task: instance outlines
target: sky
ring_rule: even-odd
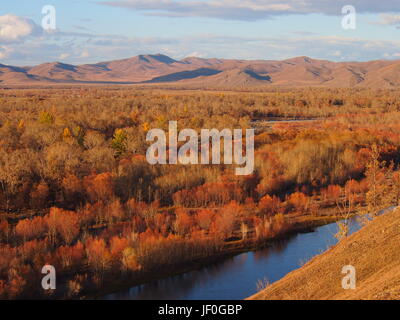
[[[252,59],[280,60],[300,56],[337,61],[365,61],[381,59],[400,59],[400,0],[394,0],[205,0],[19,0],[2,0],[0,8],[0,64],[24,66],[56,61],[73,64],[83,64],[127,58],[137,55],[162,53],[176,59],[192,56],[207,58]],[[355,13],[348,10],[342,11],[344,6],[353,6]],[[50,5],[55,12],[47,9]]]

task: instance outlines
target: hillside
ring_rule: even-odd
[[[251,297],[250,299],[259,300],[338,300],[387,300],[400,299],[400,253],[399,249],[400,237],[400,210],[398,209],[376,218],[362,229],[321,255],[316,257],[301,268],[292,272],[263,291]],[[345,275],[341,274],[342,266],[351,265],[355,267],[357,272],[357,288],[353,290],[343,290],[341,284],[342,280]]]
[[[58,62],[48,63],[30,67],[16,67],[0,64],[0,85],[31,84],[64,84],[89,83],[126,84],[163,83],[189,85],[194,85],[198,87],[241,87],[278,86],[296,87],[300,86],[393,88],[400,86],[400,61],[381,60],[368,62],[334,62],[323,60],[312,59],[308,57],[298,57],[281,61],[265,60],[205,59],[193,57],[189,57],[179,61],[161,54],[155,55],[141,55],[126,59],[102,62],[75,66]]]

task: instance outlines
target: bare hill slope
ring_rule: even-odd
[[[341,242],[323,254],[316,257],[301,268],[292,272],[263,291],[249,298],[259,300],[265,299],[270,300],[332,300],[336,299],[349,300],[367,299],[372,300],[387,300],[400,299],[400,208],[376,218],[359,231]],[[342,280],[345,275],[341,274],[342,268],[347,265],[351,265],[356,268],[357,286],[356,290],[343,290],[342,285]]]
[[[102,62],[75,66],[58,62],[48,63],[30,67],[17,67],[0,65],[0,85],[26,84],[71,83],[111,83],[118,84],[125,83],[129,84],[150,83],[190,84],[207,87],[222,87],[287,86],[364,87],[387,88],[400,86],[400,61],[394,61],[380,60],[368,62],[335,62],[314,59],[307,57],[299,57],[280,61],[266,60],[205,59],[193,57],[177,60],[161,54],[141,55],[126,59]]]

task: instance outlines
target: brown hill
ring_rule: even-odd
[[[182,63],[163,55],[140,55],[135,57],[127,59],[105,62],[92,65],[85,65],[82,67],[90,73],[96,70],[103,76],[103,81],[116,79],[120,80],[137,82],[149,80],[154,77],[160,76],[166,74],[176,72],[182,70],[183,68],[179,68]]]
[[[400,237],[400,208],[376,218],[358,232],[338,244],[323,254],[314,258],[301,268],[292,272],[263,291],[251,297],[250,299],[261,300],[332,300],[336,299],[347,300],[365,299],[370,300],[380,299],[385,300],[400,299],[400,253],[399,249]],[[343,290],[342,285],[342,280],[344,276],[341,272],[343,267],[352,264],[356,269],[356,290]]]
[[[206,59],[194,57],[189,57],[179,61],[161,54],[154,55],[141,55],[127,59],[117,60],[76,66],[59,62],[42,64],[37,66],[20,68],[11,66],[0,65],[0,84],[5,85],[23,84],[72,83],[113,83],[117,84],[126,83],[130,84],[141,83],[178,83],[184,85],[193,85],[205,87],[266,86],[309,86],[342,87],[356,86],[363,87],[395,87],[400,86],[400,62],[382,60],[367,62],[334,62],[323,60],[312,59],[308,57],[299,57],[281,61],[265,60],[251,60]]]
[[[26,68],[27,74],[32,76],[36,76],[40,79],[58,80],[69,81],[73,81],[79,76],[78,67],[71,65],[65,64],[58,62],[53,63],[47,63],[43,64],[30,68]]]
[[[22,84],[27,83],[38,82],[40,81],[45,82],[45,79],[31,75],[27,74],[25,69],[23,68],[16,67],[3,65],[4,64],[0,64],[0,83],[15,84]]]
[[[202,76],[192,81],[186,81],[187,84],[205,85],[208,87],[251,87],[262,86],[270,84],[271,80],[269,76],[264,76],[257,73],[250,69],[233,68],[235,69],[228,69],[230,70],[221,71],[216,74],[208,76]]]

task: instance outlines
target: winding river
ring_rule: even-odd
[[[284,240],[275,241],[270,247],[253,252],[244,253],[203,268],[180,275],[167,278],[131,288],[127,290],[105,296],[103,299],[112,300],[213,300],[237,300],[246,298],[257,292],[257,281],[265,279],[272,283],[280,279],[290,272],[300,267],[316,255],[322,253],[337,242],[334,236],[337,231],[337,225],[334,223],[317,228],[312,232],[298,234]],[[352,219],[351,224],[351,232],[358,230],[360,226]]]

